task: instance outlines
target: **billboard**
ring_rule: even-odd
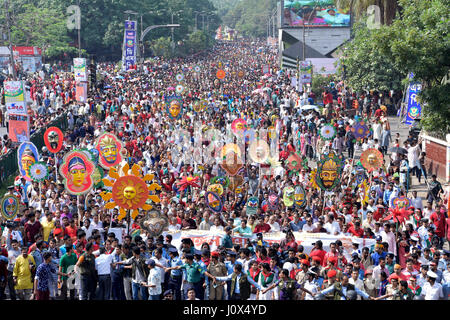
[[[77,82],[76,85],[76,101],[84,103],[87,101],[87,83],[85,82]]]
[[[27,109],[25,92],[23,82],[21,81],[4,81],[4,91],[6,107],[8,114],[22,115],[27,116]]]
[[[19,143],[30,140],[29,119],[27,115],[22,115],[10,114],[8,117],[8,128],[9,136],[13,142],[19,142]]]
[[[84,58],[75,58],[73,59],[74,67],[74,74],[76,82],[86,82],[88,81],[87,76],[86,59]]]
[[[283,20],[283,27],[300,27],[304,26],[313,27],[350,27],[350,13],[348,9],[336,9],[335,0],[284,0],[282,22]]]
[[[122,66],[123,70],[128,70],[136,64],[136,40],[137,32],[136,34],[137,22],[133,21],[126,20],[125,23],[124,41],[123,48]]]

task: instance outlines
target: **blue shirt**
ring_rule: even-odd
[[[169,259],[169,266],[172,267],[182,266],[184,264],[179,257],[177,257],[173,259]],[[181,276],[182,274],[182,270],[178,270],[180,269],[176,270],[171,270],[171,275],[175,277]]]
[[[378,265],[379,263],[379,258],[382,257],[386,258],[387,254],[387,253],[383,251],[381,254],[379,254],[376,252],[374,252],[371,256],[373,260],[374,264],[374,265]]]
[[[43,263],[37,267],[35,278],[39,280],[38,281],[37,290],[42,291],[49,291],[49,281],[50,283],[52,277],[52,273],[56,273],[56,268],[50,264],[44,263]]]
[[[234,271],[234,266],[237,264],[241,264],[242,266],[242,263],[241,263],[237,261],[236,260],[233,264],[231,261],[225,261],[225,265],[227,270],[227,274],[229,275],[233,273]]]

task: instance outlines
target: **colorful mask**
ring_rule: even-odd
[[[29,171],[32,165],[39,160],[39,154],[37,149],[35,145],[31,142],[27,141],[22,143],[19,147],[17,151],[17,156],[20,175],[22,175],[27,181],[31,181],[31,179]]]
[[[108,169],[115,166],[119,165],[123,160],[123,156],[122,151],[126,150],[122,144],[119,140],[114,134],[108,133],[103,133],[96,141],[95,147],[99,154],[99,163],[103,168]]]
[[[247,215],[251,215],[256,214],[259,206],[259,198],[257,197],[251,197],[247,199],[246,211]]]
[[[81,195],[86,193],[90,191],[93,185],[92,173],[93,173],[95,167],[94,163],[90,160],[84,152],[77,150],[73,150],[66,154],[63,160],[63,164],[60,168],[60,173],[64,178],[64,182],[65,188],[67,192],[73,195]]]
[[[249,149],[249,155],[251,159],[252,160],[257,163],[261,164],[266,162],[270,154],[270,150],[269,146],[266,141],[265,141],[261,139],[257,139],[259,140],[255,140],[250,144]]]
[[[268,196],[268,206],[270,210],[276,210],[278,207],[279,202],[279,198],[277,194],[273,193]]]
[[[293,206],[294,202],[294,193],[295,191],[293,187],[285,187],[283,191],[283,202],[286,207],[290,207]]]
[[[153,237],[157,237],[162,234],[163,230],[167,228],[169,224],[167,216],[166,216],[155,210],[150,210],[144,218],[140,223],[141,228],[149,233],[149,236]]]
[[[219,195],[213,192],[207,191],[205,194],[206,204],[212,211],[217,212],[217,213],[222,211],[222,205],[223,207],[222,200]]]
[[[369,128],[367,126],[364,121],[359,121],[361,122],[358,122],[352,126],[351,130],[354,135],[356,140],[362,140],[367,137],[370,132]]]
[[[55,153],[59,152],[61,149],[63,144],[64,136],[62,132],[59,128],[55,127],[50,127],[45,131],[44,136],[44,141],[46,146],[50,152]]]
[[[234,134],[238,135],[242,135],[245,130],[246,130],[247,126],[247,122],[243,119],[242,118],[238,118],[233,121],[231,125],[231,128]]]
[[[172,97],[168,97],[166,102],[167,108],[167,113],[170,119],[175,120],[179,119],[181,116],[183,112],[183,104],[182,99],[178,96],[170,96]]]
[[[1,208],[2,216],[7,220],[13,220],[16,216],[18,212],[19,206],[19,200],[16,196],[12,195],[8,195],[4,196],[1,202]]]
[[[306,193],[303,187],[301,186],[296,186],[295,188],[294,195],[294,199],[295,207],[299,208],[303,208],[306,204]]]
[[[208,186],[207,189],[207,191],[213,192],[219,195],[220,197],[223,193],[223,186],[221,184],[217,183],[218,184],[213,184]]]
[[[331,191],[340,183],[340,179],[342,167],[342,156],[338,156],[333,152],[326,154],[322,154],[317,166],[317,172],[315,176],[316,183],[322,190]]]

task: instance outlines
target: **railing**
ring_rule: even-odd
[[[17,151],[17,147],[12,149],[6,154],[0,157],[0,190],[6,186],[2,185],[13,175],[17,175],[18,173]],[[54,126],[60,128],[63,132],[68,128],[68,123],[66,114],[62,114],[62,115],[49,123],[44,127],[40,128],[31,135],[30,140],[37,148],[40,151],[45,144],[43,138],[46,128]]]

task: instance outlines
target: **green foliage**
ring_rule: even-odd
[[[441,137],[450,132],[450,101],[449,97],[450,85],[441,81],[447,75],[450,69],[450,39],[449,35],[450,27],[450,9],[448,0],[432,0],[428,1],[412,0],[398,0],[403,9],[401,19],[396,19],[390,27],[383,30],[376,39],[382,49],[382,54],[394,62],[395,67],[405,73],[414,72],[414,80],[422,83],[422,91],[418,97],[424,108],[422,124],[425,130],[435,133]]]
[[[229,0],[224,3],[231,2],[235,7],[230,8],[222,19],[224,23],[230,27],[238,30],[243,36],[252,37],[265,37],[267,32],[267,22],[272,12],[276,7],[278,0],[251,0],[235,1]]]
[[[321,97],[323,90],[324,87],[328,87],[330,83],[336,81],[336,76],[331,74],[327,75],[315,74],[313,74],[311,87],[311,91],[317,96],[315,97]]]
[[[170,37],[161,37],[157,39],[153,41],[152,40],[151,48],[154,54],[154,55],[159,56],[170,57],[172,56],[171,45],[171,41]]]
[[[356,90],[369,89],[385,90],[390,89],[401,89],[403,85],[407,83],[407,75],[412,72],[414,76],[414,81],[422,83],[422,92],[417,96],[423,107],[422,125],[425,130],[438,136],[442,137],[450,131],[450,102],[449,97],[450,85],[442,80],[448,73],[450,69],[450,40],[449,36],[450,22],[450,9],[448,0],[397,0],[398,4],[402,9],[401,14],[396,17],[390,25],[384,25],[380,28],[370,30],[361,22],[354,25],[354,39],[346,45],[342,53],[341,63],[339,71],[343,76],[343,66],[345,66],[345,81]]]
[[[354,39],[346,45],[342,50],[343,57],[341,59],[341,63],[338,69],[338,73],[344,77],[344,65],[345,67],[345,79],[352,88],[359,91],[364,90],[399,90],[403,89],[402,80],[408,73],[396,67],[392,58],[382,54],[379,44],[377,40],[381,31],[389,27],[383,26],[379,29],[369,29],[361,22],[354,25]]]

